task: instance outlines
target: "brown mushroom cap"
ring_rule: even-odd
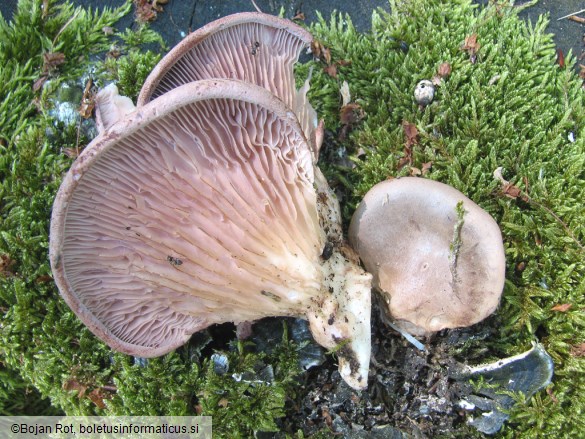
[[[115,349],[134,355],[149,357],[163,354],[184,343],[192,333],[214,323],[251,320],[273,315],[304,315],[312,299],[321,289],[320,257],[324,243],[317,213],[311,156],[295,116],[282,102],[264,89],[237,81],[209,80],[188,84],[135,111],[94,140],[82,153],[64,179],[54,204],[51,227],[50,258],[55,278],[63,297],[86,325]]]
[[[498,305],[505,279],[505,254],[500,231],[497,224],[489,214],[454,188],[438,182],[421,178],[406,177],[382,182],[374,186],[366,195],[353,216],[349,231],[349,242],[358,253],[367,271],[373,274],[375,287],[381,291],[390,315],[401,328],[418,335],[443,329],[469,326],[483,319],[493,312]],[[463,209],[458,212],[458,202]]]

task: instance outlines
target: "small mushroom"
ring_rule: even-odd
[[[329,228],[338,229],[338,208],[331,198],[318,196],[326,187],[317,185],[311,152],[295,115],[284,103],[264,88],[234,80],[215,79],[192,82],[174,89],[127,115],[104,131],[83,151],[63,180],[53,207],[50,238],[50,259],[55,280],[65,301],[85,324],[112,348],[135,356],[148,357],[163,355],[186,342],[191,334],[215,323],[252,321],[268,316],[291,316],[307,318],[316,341],[330,349],[338,347],[340,374],[354,389],[367,386],[370,349],[370,298],[371,276],[360,269],[357,255],[340,241],[330,242]]]
[[[438,182],[421,178],[407,177],[382,182],[374,186],[366,195],[358,207],[351,221],[349,232],[350,243],[358,253],[367,271],[374,275],[374,287],[381,293],[389,315],[399,328],[416,335],[421,335],[447,328],[466,327],[478,322],[492,313],[498,305],[505,279],[505,256],[501,234],[497,224],[490,215],[456,189]]]
[[[414,97],[417,104],[423,106],[427,106],[433,101],[435,92],[435,88],[432,82],[428,80],[421,80],[416,86],[414,92]]]

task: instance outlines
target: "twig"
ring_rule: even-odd
[[[568,14],[564,16],[557,19],[557,21],[561,21],[559,20],[565,19],[572,16],[577,15],[581,13],[585,12],[585,9],[582,9],[582,10]]]
[[[262,13],[261,9],[258,6],[254,0],[251,0],[251,2],[257,11],[257,12]]]
[[[77,17],[81,11],[80,9],[75,12],[75,13],[61,28],[55,37],[52,42],[52,46],[54,47],[56,42],[59,37],[63,32]]]

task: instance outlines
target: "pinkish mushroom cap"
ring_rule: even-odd
[[[444,184],[426,179],[408,177],[384,181],[374,186],[366,195],[358,207],[352,219],[349,231],[349,242],[358,253],[367,271],[373,274],[375,288],[380,291],[390,316],[400,328],[417,336],[443,329],[469,326],[480,321],[492,313],[498,305],[505,281],[505,254],[500,231],[497,224],[490,215],[456,189]]]
[[[311,148],[318,152],[318,140],[312,135],[318,125],[316,113],[307,101],[306,94],[309,88],[308,80],[300,90],[296,90],[293,67],[302,51],[310,48],[313,37],[308,31],[288,20],[266,14],[254,12],[243,12],[223,17],[200,28],[187,36],[162,59],[148,77],[143,86],[136,106],[142,105],[183,84],[202,79],[222,78],[237,79],[264,87],[279,98],[296,113],[305,133],[312,144]]]
[[[343,343],[345,350],[340,353],[340,373],[354,388],[366,387],[369,361],[369,307],[371,278],[351,258],[351,251],[338,245],[329,259],[321,257],[327,238],[322,226],[311,154],[295,115],[282,102],[265,89],[238,81],[218,79],[197,81],[174,89],[110,126],[84,150],[65,177],[54,203],[50,239],[50,260],[57,285],[70,308],[99,337],[115,349],[133,355],[149,357],[165,354],[186,342],[193,333],[215,323],[251,321],[268,316],[294,316],[307,318],[317,341],[329,349]]]

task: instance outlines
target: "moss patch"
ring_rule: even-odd
[[[482,10],[463,0],[391,1],[392,13],[375,12],[371,34],[358,34],[347,17],[335,16],[312,25],[312,32],[331,50],[332,62],[336,62],[336,78],[325,72],[323,63],[315,61],[310,99],[330,129],[321,162],[329,178],[340,194],[346,222],[362,196],[374,184],[386,178],[415,174],[453,185],[489,212],[498,221],[504,235],[508,265],[503,303],[495,318],[497,335],[466,345],[466,353],[480,351],[486,361],[528,350],[531,341],[538,338],[555,360],[555,378],[548,390],[518,404],[500,437],[578,436],[583,429],[585,370],[583,360],[585,292],[585,135],[582,81],[574,73],[568,56],[565,69],[556,65],[553,38],[545,33],[546,18],[531,26],[517,18],[517,8],[506,1],[495,1]],[[34,406],[38,413],[58,410],[71,414],[211,414],[218,423],[214,431],[224,437],[249,437],[255,429],[276,430],[278,418],[287,414],[286,396],[295,389],[297,347],[287,339],[270,355],[255,353],[243,345],[225,346],[232,369],[226,376],[215,373],[208,354],[192,353],[192,345],[147,363],[113,352],[90,333],[61,300],[52,282],[47,254],[50,208],[61,178],[71,162],[64,149],[81,147],[90,140],[78,134],[77,125],[55,124],[50,102],[62,83],[92,74],[97,83],[116,80],[123,93],[135,97],[148,72],[159,58],[160,41],[148,28],[110,35],[107,29],[130,10],[130,3],[118,10],[89,11],[53,1],[22,0],[11,24],[0,18],[0,375],[5,383],[0,389],[1,414],[22,413],[23,407]],[[341,100],[339,92],[344,80],[364,117],[347,135],[340,122]],[[418,81],[435,77],[445,62],[452,71],[439,80],[434,102],[422,109],[413,100],[413,90]],[[232,374],[256,373],[259,364],[273,365],[275,380],[269,387],[233,380]],[[499,166],[509,186],[492,176]],[[105,58],[114,43],[121,56]],[[154,42],[159,46],[149,53],[140,45]],[[308,74],[308,65],[298,68],[299,81]],[[405,131],[416,126],[416,140]]]
[[[581,413],[584,408],[579,396],[585,389],[585,365],[579,349],[583,342],[585,295],[585,134],[582,80],[576,76],[569,61],[565,69],[557,65],[552,37],[545,32],[547,17],[532,25],[517,18],[518,8],[505,1],[492,2],[484,9],[473,6],[470,1],[391,1],[391,14],[381,11],[374,14],[371,34],[358,35],[348,17],[337,16],[313,25],[312,31],[331,51],[332,62],[340,61],[335,79],[318,64],[313,75],[311,100],[334,134],[340,133],[341,83],[348,82],[352,100],[363,108],[365,118],[344,143],[333,142],[334,152],[349,151],[351,163],[323,163],[329,177],[346,200],[346,221],[365,192],[380,180],[407,175],[419,175],[453,185],[490,213],[500,225],[505,241],[507,261],[507,282],[498,314],[498,336],[480,342],[489,348],[488,359],[515,354],[530,348],[530,340],[539,339],[556,361],[555,379],[548,391],[517,407],[502,436],[536,437],[557,434],[567,438],[582,430]],[[423,108],[414,103],[413,91],[418,81],[438,77],[434,102]],[[415,125],[419,136],[410,151],[404,125]],[[505,187],[492,173],[500,166],[509,185]],[[440,79],[439,67],[448,62],[451,73]],[[572,305],[564,312],[552,308],[560,303]]]

